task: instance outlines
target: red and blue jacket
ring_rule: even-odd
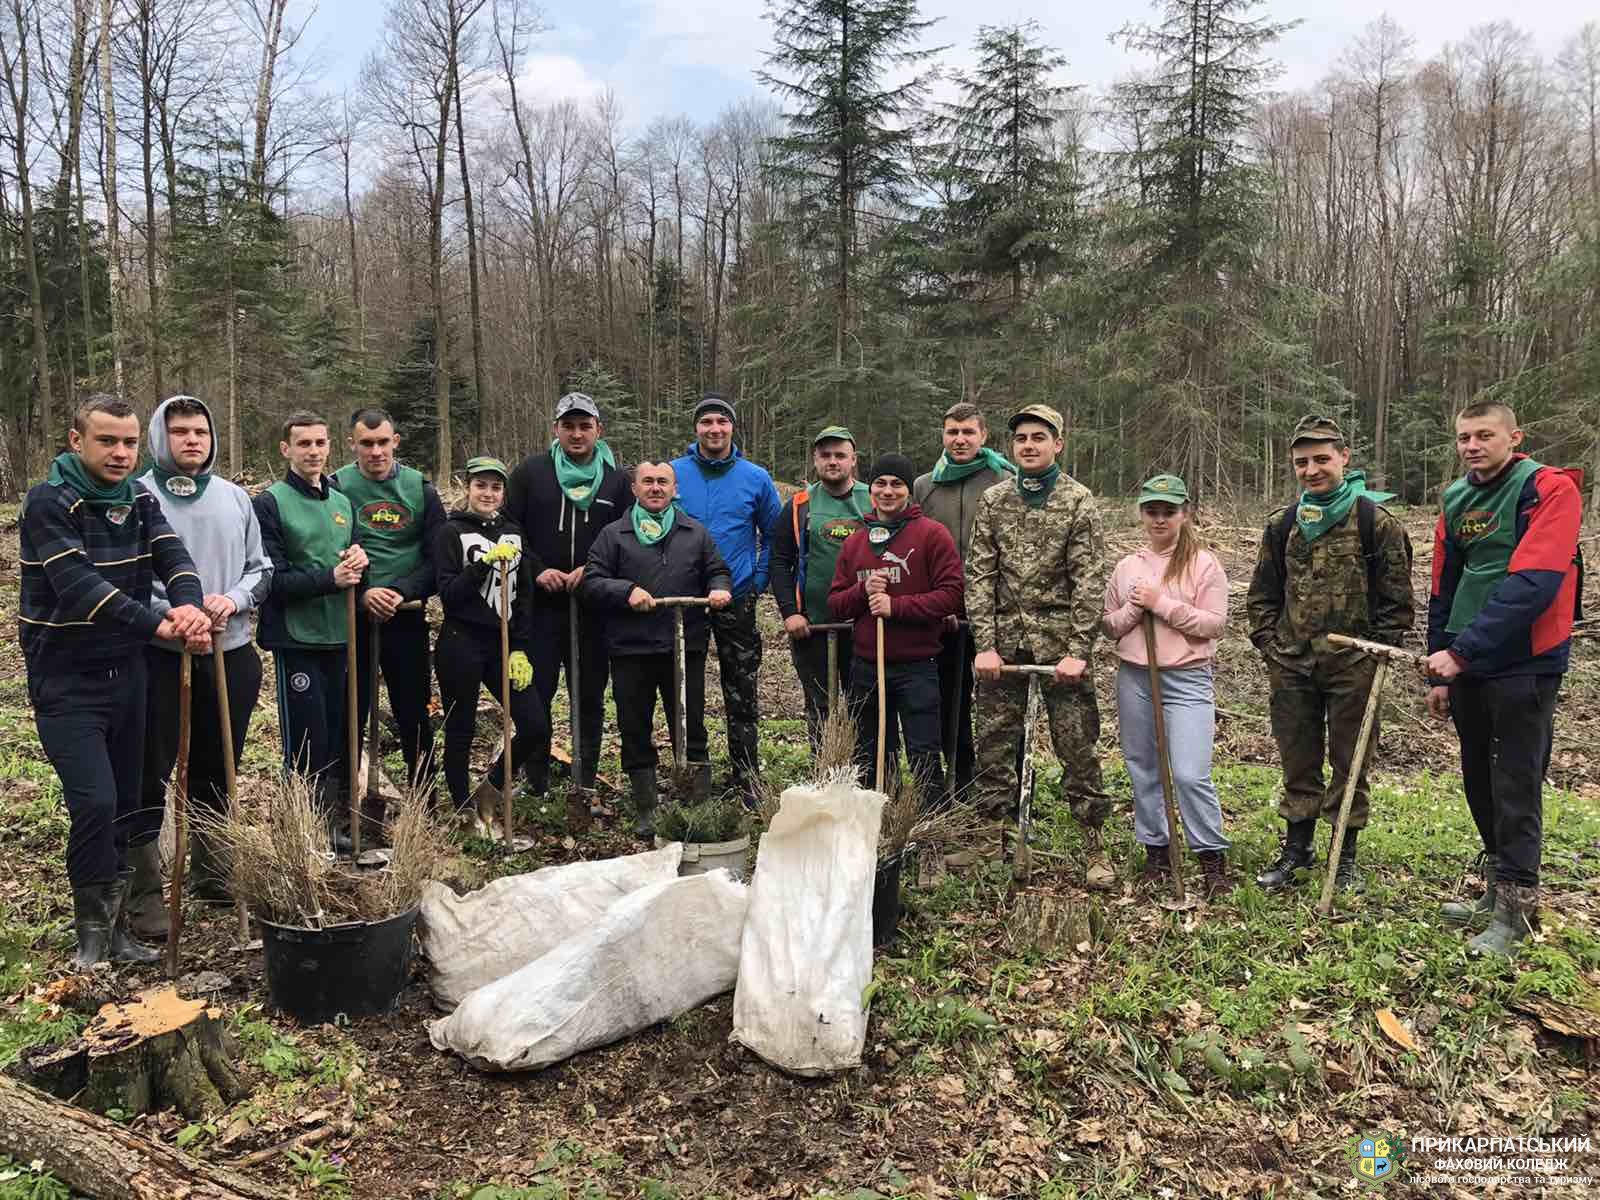
[[[1428,621],[1428,652],[1449,649],[1469,678],[1562,674],[1567,670],[1579,583],[1577,547],[1582,517],[1582,498],[1577,484],[1567,472],[1544,466],[1526,480],[1516,503],[1516,544],[1505,574],[1471,623],[1454,635],[1446,628],[1466,560],[1461,547],[1451,536],[1442,513],[1436,527]],[[1481,482],[1469,475],[1468,482],[1475,486],[1492,486],[1493,480]]]

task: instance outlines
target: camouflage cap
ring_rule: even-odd
[[[814,438],[812,443],[814,447],[825,441],[834,440],[841,440],[850,442],[853,447],[856,443],[853,435],[849,429],[841,425],[831,425],[821,430]]]
[[[1176,475],[1164,474],[1152,477],[1143,483],[1137,502],[1140,505],[1151,502],[1164,502],[1180,505],[1188,501],[1189,497],[1184,481]]]
[[[497,474],[504,480],[509,481],[509,472],[505,464],[497,458],[485,455],[470,458],[465,465],[464,472],[468,478],[481,474]]]
[[[1301,442],[1333,442],[1341,446],[1345,444],[1345,438],[1339,425],[1333,418],[1323,415],[1307,415],[1299,420],[1294,429],[1290,444],[1291,447]]]
[[[1060,413],[1052,407],[1039,403],[1035,403],[1024,407],[1011,416],[1008,422],[1008,429],[1014,432],[1018,425],[1024,421],[1031,420],[1042,422],[1050,428],[1058,438],[1062,436],[1064,423]]]

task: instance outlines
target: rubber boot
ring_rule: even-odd
[[[657,773],[655,768],[644,768],[628,772],[631,799],[635,815],[634,832],[637,837],[648,840],[654,836],[654,817],[657,800]]]
[[[73,889],[74,915],[74,927],[77,938],[77,949],[73,959],[75,968],[85,970],[109,961],[112,917],[111,906],[112,885],[102,884]]]
[[[167,910],[164,900],[159,840],[153,839],[143,845],[128,847],[128,862],[132,872],[126,904],[128,927],[137,936],[158,940],[166,937],[169,925]]]
[[[1537,885],[1527,887],[1502,882],[1497,888],[1497,903],[1488,928],[1470,941],[1468,947],[1470,952],[1477,955],[1494,954],[1509,957],[1515,956],[1521,943],[1539,926],[1538,910],[1539,892]]]
[[[1364,892],[1364,883],[1357,869],[1356,859],[1358,830],[1346,828],[1343,843],[1339,851],[1339,858],[1335,873],[1335,892],[1357,894]],[[1334,851],[1330,844],[1330,854]]]
[[[1083,832],[1086,861],[1085,876],[1085,886],[1092,890],[1113,890],[1117,882],[1116,876],[1104,849],[1102,833],[1099,827],[1086,827]]]
[[[712,781],[712,764],[708,762],[691,762],[690,793],[690,802],[699,803],[709,799]]]
[[[190,835],[189,844],[189,867],[188,892],[196,899],[208,904],[228,904],[233,902],[226,877],[217,859],[214,845],[206,835],[197,832]],[[132,927],[135,933],[150,936],[136,925]]]
[[[1441,917],[1449,923],[1476,928],[1484,925],[1491,920],[1496,907],[1496,878],[1498,866],[1497,856],[1485,853],[1479,855],[1479,867],[1485,882],[1485,890],[1482,896],[1475,901],[1448,902],[1442,905],[1440,911]]]
[[[1202,851],[1197,854],[1202,870],[1201,886],[1208,897],[1214,898],[1231,892],[1235,884],[1227,869],[1223,851]]]
[[[1289,822],[1284,841],[1277,860],[1271,867],[1257,875],[1256,882],[1266,889],[1284,888],[1293,884],[1296,870],[1310,867],[1316,861],[1311,847],[1316,825],[1315,817],[1307,820]]]
[[[111,920],[109,957],[112,962],[135,965],[151,965],[160,961],[162,956],[160,951],[136,941],[129,935],[126,925],[127,915],[125,907],[132,871],[124,872],[117,882],[112,885],[110,900]]]

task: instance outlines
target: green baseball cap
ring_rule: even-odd
[[[1064,422],[1060,413],[1055,409],[1041,403],[1034,403],[1024,407],[1011,416],[1008,422],[1008,429],[1014,432],[1019,424],[1027,420],[1033,420],[1046,424],[1059,439],[1063,435]]]
[[[490,456],[477,456],[469,459],[465,465],[464,472],[468,478],[480,474],[497,474],[505,481],[509,482],[509,471],[503,462],[497,458]]]
[[[821,430],[814,438],[812,444],[813,448],[824,441],[833,440],[842,440],[850,442],[853,447],[856,443],[855,438],[849,429],[841,425],[831,425]]]
[[[1342,446],[1346,440],[1339,425],[1333,418],[1323,415],[1308,415],[1299,420],[1294,429],[1290,443],[1291,447],[1301,442],[1332,442]]]
[[[1150,502],[1166,502],[1179,506],[1188,501],[1189,497],[1184,481],[1176,475],[1162,474],[1150,478],[1142,484],[1137,503],[1141,505]]]

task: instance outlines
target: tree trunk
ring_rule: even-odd
[[[107,247],[114,390],[119,396],[124,395],[124,368],[122,352],[121,303],[123,288],[120,237],[120,206],[117,188],[117,137],[112,62],[112,0],[101,0],[101,25],[99,49],[104,152],[104,185],[107,216]]]
[[[268,11],[263,23],[264,37],[255,108],[255,131],[251,181],[255,198],[261,204],[266,204],[266,154],[267,138],[272,108],[272,87],[284,15],[288,0],[268,0]]]
[[[457,69],[454,89],[460,176],[462,181],[469,264],[469,304],[476,405],[476,439],[481,447],[483,443],[483,414],[488,401],[483,360],[478,244],[465,140],[459,73]]]
[[[430,275],[434,329],[434,347],[433,378],[435,393],[438,439],[436,479],[448,480],[451,472],[452,435],[450,417],[448,342],[444,296],[442,221],[450,113],[457,72],[456,28],[452,20],[449,36],[448,67],[439,101],[439,116],[435,145],[436,157],[430,209]]]
[[[139,71],[142,94],[142,178],[145,207],[145,263],[149,310],[148,317],[149,355],[152,390],[152,410],[165,397],[162,371],[162,326],[159,275],[158,234],[156,222],[153,152],[154,148],[153,109],[156,94],[151,33],[153,0],[140,0],[137,11],[139,30]]]

